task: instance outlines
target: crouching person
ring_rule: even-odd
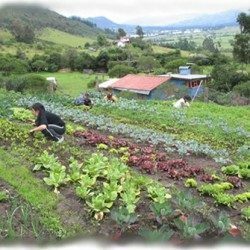
[[[65,126],[65,122],[57,115],[49,112],[45,110],[44,106],[40,103],[36,103],[32,105],[31,109],[33,114],[37,117],[35,121],[35,123],[36,127],[34,129],[30,130],[30,133],[33,133],[37,131],[41,131],[47,139],[55,141],[60,142],[64,140],[63,134],[64,134],[66,130]]]

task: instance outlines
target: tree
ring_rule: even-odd
[[[35,36],[35,34],[31,26],[22,24],[20,21],[16,20],[14,21],[13,21],[10,30],[11,28],[11,32],[14,36],[16,40],[16,41],[20,42],[29,43],[27,44],[33,43]]]
[[[63,61],[62,59],[63,63],[62,62],[63,66],[68,67],[72,70],[74,71],[76,68],[76,63],[78,56],[76,49],[68,49],[63,56]]]
[[[244,82],[237,85],[233,88],[233,90],[241,95],[246,97],[249,98],[250,98],[250,81],[246,81],[248,82]]]
[[[126,36],[126,32],[121,28],[119,28],[118,31],[117,38],[120,39],[121,37],[125,37]]]
[[[105,36],[101,35],[98,35],[97,38],[97,44],[102,47],[102,46],[106,46],[108,43],[108,42]]]
[[[141,38],[143,38],[144,34],[142,27],[138,25],[137,27],[136,25],[136,34]]]
[[[233,52],[234,58],[238,60],[239,62],[247,64],[250,62],[250,34],[237,34],[235,37],[233,45]]]
[[[193,41],[188,41],[188,39],[186,38],[181,38],[177,41],[179,42],[174,43],[174,47],[182,50],[186,50],[191,51],[196,49],[196,43]]]
[[[126,75],[131,73],[135,73],[135,69],[132,67],[124,65],[116,65],[108,71],[108,75],[111,77],[122,77]]]
[[[223,92],[227,92],[232,90],[234,86],[238,85],[241,82],[245,82],[247,79],[247,75],[246,75],[241,72],[237,71],[237,69],[235,65],[231,64],[227,64],[221,65],[222,64],[218,64],[214,66],[212,71],[211,74],[212,79],[211,86],[212,87],[216,90]]]
[[[48,71],[53,72],[54,72],[58,71],[61,67],[62,61],[62,57],[60,53],[54,52],[55,53],[51,53],[48,57],[46,61],[48,65]]]
[[[46,71],[47,67],[47,65],[45,61],[41,60],[37,60],[33,62],[32,62],[31,66],[33,71],[39,72],[42,71]]]
[[[250,59],[250,15],[246,15],[248,14],[242,12],[238,15],[237,22],[238,22],[240,26],[241,34],[239,34],[235,35],[235,38],[233,44],[233,52],[234,58],[235,58],[242,63],[249,63]]]
[[[77,57],[76,62],[76,68],[77,70],[82,71],[84,69],[93,69],[95,66],[95,61],[93,57],[88,54],[84,52],[83,52]]]
[[[203,42],[202,45],[204,50],[206,50],[213,53],[218,52],[218,50],[215,46],[213,39],[210,37],[206,37]]]
[[[238,15],[237,20],[238,24],[239,22],[241,33],[250,33],[250,15],[245,14],[247,13],[242,12]]]
[[[105,51],[101,51],[97,57],[96,57],[95,62],[95,66],[98,70],[99,69],[107,71],[108,67],[108,63],[110,59],[109,54]]]
[[[143,71],[148,72],[154,71],[153,70],[154,68],[158,68],[161,67],[160,63],[152,56],[141,56],[138,61],[138,68]]]

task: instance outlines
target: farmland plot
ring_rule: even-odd
[[[10,221],[13,230],[9,231],[1,224],[1,238],[6,240],[11,239],[31,239],[35,241],[94,236],[113,241],[131,240],[168,241],[172,244],[184,244],[197,242],[218,241],[232,237],[243,242],[249,241],[250,230],[249,221],[249,180],[250,176],[249,151],[249,125],[245,117],[250,112],[242,107],[240,115],[235,108],[229,108],[231,117],[226,110],[221,109],[221,118],[216,117],[213,112],[219,112],[217,106],[211,105],[203,115],[202,104],[194,104],[193,110],[175,113],[169,104],[136,102],[123,99],[114,105],[101,101],[100,96],[93,94],[95,105],[92,110],[85,110],[81,107],[73,107],[71,99],[61,96],[28,96],[0,92],[1,101],[0,112],[0,189],[0,198],[0,209],[9,204],[14,196],[18,196],[16,206],[19,214],[19,203],[32,209],[32,213],[24,212],[22,216],[16,216],[15,221]],[[67,121],[67,132],[65,142],[59,144],[45,140],[39,133],[32,137],[27,133],[32,126],[29,121],[32,117],[27,107],[37,101],[42,102],[46,108],[60,115]],[[37,220],[35,227],[29,224],[30,218],[35,213]],[[9,218],[6,214],[5,221]]]

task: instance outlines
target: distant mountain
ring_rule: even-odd
[[[92,27],[80,21],[71,19],[63,16],[55,12],[37,5],[6,5],[0,9],[0,27],[10,29],[13,21],[16,21],[31,26],[33,29],[40,30],[47,27],[57,29],[69,33],[77,35],[86,36],[95,36],[100,33],[104,33],[103,30],[99,29],[95,27]]]
[[[204,28],[210,28],[222,26],[232,26],[237,25],[237,20],[236,22],[237,17],[240,12],[241,11],[235,10],[231,10],[233,11],[229,11],[213,14],[200,16],[193,19],[187,20],[173,24],[167,26],[178,27],[185,27]]]
[[[108,28],[111,29],[118,29],[116,28],[120,25],[112,21],[105,17],[101,16],[98,17],[93,17],[85,18],[89,21],[96,24],[97,26],[98,27],[102,29]]]
[[[167,25],[157,26],[142,26],[143,30],[146,32],[158,31],[167,30],[177,29],[194,28],[216,28],[228,26],[233,26],[237,25],[236,18],[237,20],[237,16],[241,11],[239,10],[234,10],[230,11],[223,12],[207,15],[202,15],[198,17],[180,22]],[[96,24],[98,28],[116,30],[119,28],[123,28],[126,32],[130,33],[134,32],[137,25],[121,24],[116,23],[110,20],[105,17],[90,17],[86,19]]]
[[[118,30],[120,28],[124,29],[125,31],[130,33],[135,31],[135,27],[138,25],[121,24],[116,23],[105,17],[101,16],[97,17],[90,17],[85,19],[91,22],[96,24],[98,28],[105,29]]]

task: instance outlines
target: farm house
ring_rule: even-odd
[[[129,91],[137,94],[138,98],[143,99],[165,99],[167,96],[167,92],[163,91],[164,89],[168,87],[168,82],[171,78],[168,76],[146,76],[134,75],[128,74],[130,75],[125,76],[109,86],[116,93],[122,91]]]
[[[156,99],[163,100],[177,95],[187,94],[192,97],[196,94],[198,95],[203,93],[203,84],[207,82],[209,78],[205,75],[191,74],[191,68],[188,66],[181,66],[179,69],[179,74],[170,74],[158,76],[150,76],[134,75],[130,74],[120,79],[108,81],[103,83],[99,85],[99,88],[111,88],[116,93],[122,91],[128,91],[132,92],[137,93],[138,98],[143,99]]]

